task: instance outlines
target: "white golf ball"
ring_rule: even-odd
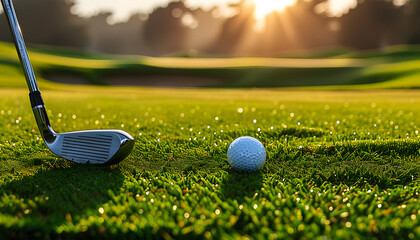
[[[230,165],[237,170],[242,171],[256,171],[260,169],[264,165],[266,158],[266,152],[264,147],[262,143],[256,139],[252,137],[244,136],[246,137],[240,137],[234,140],[230,145],[228,149],[228,160]]]

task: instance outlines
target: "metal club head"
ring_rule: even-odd
[[[37,105],[33,110],[36,121],[44,141],[50,150],[55,154],[63,158],[76,163],[103,165],[110,165],[117,164],[129,155],[134,148],[135,140],[130,134],[120,130],[90,130],[62,133],[55,133],[51,127],[44,105]]]
[[[134,138],[125,132],[120,130],[87,130],[85,131],[81,131],[56,134],[54,141],[50,142],[45,141],[49,149],[55,154],[72,162],[105,165],[110,165],[117,164],[130,154],[134,146]]]

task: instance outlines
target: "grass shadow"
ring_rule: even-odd
[[[10,226],[7,229],[8,236],[15,238],[21,238],[20,234],[41,235],[56,232],[57,228],[65,223],[72,224],[74,218],[76,220],[83,217],[89,211],[96,212],[100,206],[112,199],[108,191],[116,192],[120,191],[124,181],[124,176],[119,168],[114,169],[99,167],[88,165],[75,165],[69,168],[49,170],[42,170],[32,175],[23,175],[14,179],[7,180],[0,189],[0,196],[8,196],[9,200],[2,199],[3,203],[7,202],[7,204],[0,204],[0,212],[3,217],[15,217],[20,218],[24,217],[28,223],[25,227],[26,229],[21,229],[17,226]]]
[[[228,198],[236,200],[241,203],[246,198],[252,198],[256,192],[260,191],[263,185],[263,175],[262,171],[254,172],[246,173],[248,172],[240,172],[230,169],[226,177],[222,181],[220,186],[223,194],[225,198]]]

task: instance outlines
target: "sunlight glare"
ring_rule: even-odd
[[[252,0],[252,4],[256,7],[255,8],[254,16],[257,21],[255,28],[257,30],[262,30],[265,26],[265,17],[271,13],[274,12],[281,12],[286,8],[296,3],[296,0]]]

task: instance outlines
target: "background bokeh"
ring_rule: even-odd
[[[352,50],[381,49],[392,45],[420,43],[420,0],[291,0],[271,1],[271,4],[284,4],[268,8],[270,1],[233,0],[196,1],[192,0],[177,1],[163,0],[146,1],[142,0],[108,1],[76,0],[15,0],[14,3],[27,45],[48,45],[69,47],[96,52],[123,54],[138,54],[152,56],[182,55],[255,56],[276,56],[287,53],[313,51],[324,49],[347,49]],[[12,41],[3,12],[0,16],[0,41]]]

